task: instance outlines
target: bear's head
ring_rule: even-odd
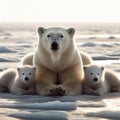
[[[32,66],[28,65],[25,65],[17,68],[18,74],[18,76],[20,79],[20,81],[21,79],[24,84],[28,84],[32,82],[35,78],[36,68]]]
[[[73,45],[73,38],[75,31],[75,29],[73,28],[66,29],[58,27],[53,27],[46,29],[42,27],[39,27],[38,29],[39,39],[39,43],[38,47],[42,45],[42,46],[48,53],[51,52],[55,52],[53,53],[58,52],[63,52],[67,49],[68,49],[70,45]]]
[[[95,65],[86,65],[83,67],[84,71],[84,77],[87,82],[92,85],[99,84],[97,83],[101,82],[102,79],[103,81],[104,73],[104,67],[102,67]]]

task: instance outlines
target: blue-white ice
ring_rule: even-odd
[[[23,109],[33,109],[48,110],[61,110],[65,111],[70,110],[75,110],[77,106],[75,102],[66,102],[54,101],[50,101],[52,102],[38,103],[21,103],[19,102],[7,104],[8,103],[4,104],[0,104],[0,107],[14,108]]]

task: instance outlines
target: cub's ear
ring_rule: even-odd
[[[20,67],[17,67],[17,71],[20,71]]]
[[[36,72],[36,67],[34,67],[33,68]]]
[[[83,66],[83,70],[86,71],[87,67],[85,66]]]
[[[41,35],[47,30],[43,27],[39,27],[38,30],[38,34]]]
[[[75,33],[75,29],[73,28],[68,28],[67,31],[69,34],[69,35],[73,36]]]
[[[104,69],[104,67],[101,67],[102,72]]]

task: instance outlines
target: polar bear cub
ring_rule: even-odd
[[[83,88],[83,92],[86,94],[99,95],[103,95],[109,92],[117,92],[115,91],[119,92],[120,90],[120,79],[118,78],[117,77],[117,76],[114,71],[110,71],[109,69],[109,74],[110,73],[111,73],[113,77],[107,79],[105,72],[107,72],[108,70],[106,69],[103,68],[105,67],[101,67],[96,65],[87,65],[85,66],[84,67],[84,73]]]
[[[32,66],[26,65],[24,66],[18,67],[16,71],[16,69],[11,69],[3,71],[3,72],[0,79],[0,84],[1,92],[4,92],[5,91],[5,87],[7,92],[7,90],[11,93],[20,95],[23,94],[34,94],[35,92],[34,84],[35,74],[36,68]]]

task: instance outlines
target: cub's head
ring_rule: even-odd
[[[103,80],[104,74],[104,67],[102,67],[95,65],[87,65],[83,67],[84,69],[85,80],[90,84],[94,84],[93,85],[98,83],[102,81],[100,80]]]
[[[38,33],[40,38],[39,41],[39,45],[37,46],[42,45],[44,49],[48,52],[60,52],[58,51],[62,52],[60,51],[64,52],[70,45],[71,44],[73,44],[73,38],[75,31],[75,29],[73,28],[66,29],[58,27],[53,27],[46,29],[42,27],[39,27],[38,29]]]
[[[27,84],[34,80],[35,76],[36,68],[32,66],[29,65],[25,65],[17,68],[19,78],[22,80],[23,80],[23,82]]]

